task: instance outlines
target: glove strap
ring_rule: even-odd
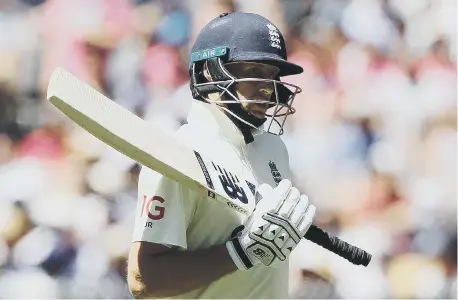
[[[253,267],[253,264],[241,245],[239,240],[238,237],[226,242],[226,247],[229,253],[229,254],[239,270],[247,270]]]

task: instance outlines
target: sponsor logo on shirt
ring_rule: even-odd
[[[150,198],[147,197],[147,195],[143,195],[143,200],[140,215],[142,218],[146,212],[148,219],[157,221],[163,219],[165,214],[165,207],[160,205],[152,205],[157,203],[155,202],[164,203],[165,199],[159,196],[154,196]]]
[[[244,204],[248,204],[248,199],[246,194],[242,187],[240,186],[240,182],[237,176],[231,173],[225,169],[216,164],[212,162],[214,169],[219,172],[218,177],[225,192],[229,197],[233,199],[237,199]]]

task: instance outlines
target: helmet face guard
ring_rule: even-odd
[[[194,98],[210,103],[225,104],[221,108],[240,121],[254,129],[261,130],[274,135],[282,135],[284,131],[283,129],[287,116],[296,112],[292,105],[296,95],[302,91],[300,87],[289,83],[280,81],[278,77],[273,79],[255,78],[236,78],[225,68],[222,61],[218,56],[208,61],[207,67],[210,74],[216,80],[209,82],[198,83],[192,80],[197,77],[196,74],[191,74],[191,88],[198,98]],[[237,84],[247,82],[255,84],[261,84],[270,86],[272,91],[269,99],[240,99],[237,95]],[[245,113],[237,113],[230,109],[231,105],[242,105],[242,103],[265,104],[270,105],[264,115],[265,119],[260,119]],[[207,95],[211,93],[219,93],[218,99],[210,99]],[[196,72],[196,67],[193,63],[192,72]]]

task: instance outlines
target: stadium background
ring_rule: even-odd
[[[284,139],[289,147],[295,184],[311,197],[318,208],[317,223],[347,241],[369,250],[375,257],[368,268],[356,267],[309,242],[303,242],[291,257],[291,296],[298,298],[456,298],[457,231],[456,214],[456,35],[456,0],[282,0],[219,1],[215,0],[164,1],[104,0],[0,0],[0,298],[131,298],[125,283],[126,257],[133,225],[138,165],[111,150],[72,124],[45,102],[47,79],[55,66],[62,66],[105,93],[117,102],[167,130],[175,130],[184,120],[192,100],[188,90],[187,67],[189,47],[199,29],[212,18],[223,12],[236,10],[260,13],[272,20],[286,36],[290,59],[304,67],[305,73],[289,79],[305,90],[295,100],[296,114],[289,119]]]

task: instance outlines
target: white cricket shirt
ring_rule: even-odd
[[[216,202],[205,194],[200,194],[173,181],[143,166],[140,174],[138,188],[138,202],[133,241],[143,241],[161,244],[185,250],[203,249],[225,243],[234,229],[245,222],[246,217],[224,205]],[[250,179],[255,183],[266,183],[274,187],[279,177],[291,179],[287,150],[280,137],[265,133],[256,134],[253,142],[246,145],[239,130],[217,106],[196,101],[191,108],[186,124],[179,129],[176,134],[186,145],[196,150],[210,159],[230,167],[235,173]],[[288,294],[288,261],[275,268],[262,266],[258,266],[246,271],[238,271],[221,278],[207,286],[176,297],[177,298],[286,298]]]

